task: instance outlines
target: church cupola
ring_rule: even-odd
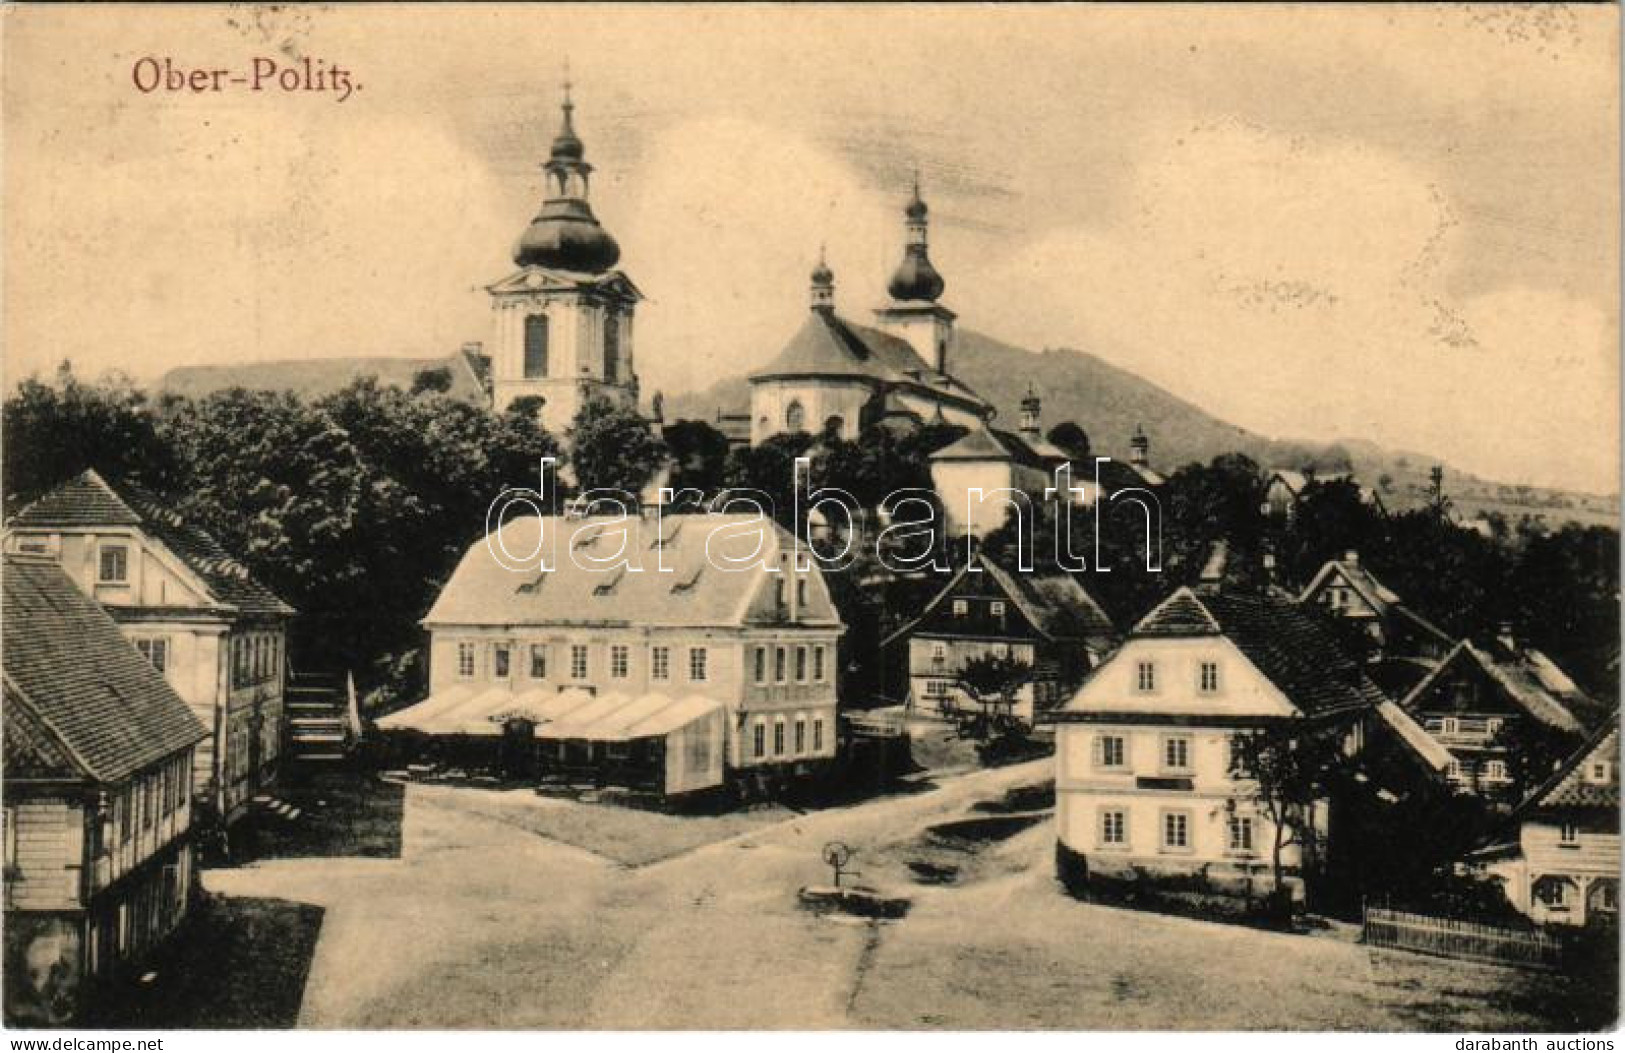
[[[618,262],[621,250],[613,237],[597,222],[588,202],[591,167],[584,159],[584,147],[574,128],[570,82],[565,80],[562,107],[562,125],[552,144],[549,159],[542,167],[546,175],[547,195],[541,209],[519,240],[514,256],[516,264],[591,274],[606,272]]]
[[[1021,402],[1019,430],[1023,436],[1031,440],[1038,440],[1041,436],[1041,400],[1030,383]]]
[[[819,259],[810,276],[810,306],[813,311],[827,314],[834,312],[834,275],[827,265],[822,248]]]
[[[941,297],[945,289],[945,283],[928,258],[928,207],[920,196],[918,179],[916,175],[911,199],[905,209],[906,248],[904,257],[888,284],[888,292],[894,300],[934,302]]]

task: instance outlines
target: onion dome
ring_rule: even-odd
[[[923,246],[910,246],[904,258],[891,278],[888,287],[889,294],[894,300],[936,301],[945,291],[945,283],[928,258]]]
[[[810,305],[816,311],[833,311],[834,303],[834,274],[826,263],[824,253],[821,248],[819,260],[810,276]]]
[[[573,106],[566,81],[562,112],[562,125],[552,144],[549,160],[543,165],[547,177],[548,197],[519,240],[513,256],[519,266],[534,266],[585,273],[601,273],[613,267],[620,258],[620,246],[596,219],[588,202],[588,179],[593,167],[584,160],[584,147],[573,126]]]
[[[927,220],[928,209],[919,192],[919,182],[916,174],[911,199],[905,208],[907,239],[908,243],[904,257],[888,283],[888,293],[893,299],[901,301],[935,301],[944,293],[945,282],[928,258]]]

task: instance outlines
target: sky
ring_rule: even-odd
[[[646,392],[698,388],[769,359],[802,322],[809,271],[825,245],[843,315],[866,319],[902,251],[901,209],[916,167],[931,210],[931,251],[960,324],[1030,348],[1067,347],[1100,355],[1241,426],[1279,438],[1355,438],[1428,453],[1484,478],[1618,492],[1619,95],[1616,8],[1487,6],[1186,7],[362,7],[8,8],[3,16],[5,382],[70,361],[85,375],[116,369],[148,382],[174,366],[331,356],[440,355],[489,334],[485,287],[512,271],[511,248],[542,199],[540,164],[558,124],[559,83],[568,60],[598,215],[622,245],[622,267],[647,296],[637,315],[636,362]],[[139,92],[132,69],[149,56],[188,69],[251,70],[254,59],[345,67],[360,86],[346,101],[321,91]]]

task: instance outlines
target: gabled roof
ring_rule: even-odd
[[[93,469],[88,469],[21,510],[7,525],[12,529],[50,529],[125,526],[137,528],[175,556],[194,575],[217,606],[242,613],[288,616],[296,612],[268,589],[253,579],[246,568],[202,530],[185,522],[161,500],[133,482],[109,483]]]
[[[118,782],[196,744],[208,732],[158,672],[131,646],[107,612],[75,587],[60,566],[48,557],[8,554],[4,558],[3,605],[6,730],[5,756],[9,777],[45,777],[82,779],[102,783]]]
[[[757,565],[745,570],[727,570],[728,557],[745,560],[765,535],[767,548],[759,557],[775,567],[788,564],[795,539],[777,523],[751,515],[696,514],[621,520],[610,517],[523,517],[505,522],[496,536],[473,542],[423,621],[428,628],[477,625],[556,626],[740,627],[773,617],[751,607],[765,578],[779,578]],[[807,605],[795,625],[840,628],[840,620],[816,566],[808,575]],[[621,548],[623,528],[628,539],[623,555],[640,569],[601,570],[590,566],[589,558],[611,560]],[[492,550],[501,547],[531,569],[515,570],[503,565]],[[544,572],[535,567],[545,541],[551,570]],[[581,538],[574,559],[571,547],[574,538]]]
[[[752,381],[786,377],[855,377],[874,384],[910,386],[946,399],[988,411],[987,402],[955,377],[932,369],[906,341],[879,330],[850,323],[829,311],[811,311],[803,324],[779,354],[763,368],[749,374]]]
[[[1109,617],[1096,601],[1072,575],[1063,572],[1013,573],[1007,571],[981,553],[977,553],[972,564],[964,566],[925,604],[918,615],[887,636],[882,647],[913,632],[927,615],[948,600],[973,565],[978,566],[1041,635],[1050,640],[1076,640],[1115,636],[1116,630]]]
[[[1452,754],[1394,702],[1385,700],[1377,706],[1377,715],[1388,728],[1419,758],[1434,772],[1444,772],[1455,759]]]
[[[539,292],[581,288],[602,290],[640,300],[646,298],[624,272],[613,270],[602,273],[589,273],[537,266],[526,266],[485,288],[489,293]]]
[[[1346,655],[1318,614],[1290,600],[1272,596],[1219,592],[1200,595],[1184,586],[1147,615],[1133,630],[1130,638],[1223,636],[1236,646],[1261,673],[1300,711],[1311,716],[1355,708],[1375,707],[1385,698],[1365,675],[1358,662]]]
[[[1583,731],[1583,724],[1564,701],[1547,689],[1518,656],[1509,655],[1499,659],[1473,645],[1470,640],[1462,640],[1411,691],[1401,704],[1412,712],[1429,689],[1458,661],[1473,662],[1504,689],[1507,695],[1533,718],[1552,728],[1577,734]]]
[[[1327,561],[1299,596],[1300,603],[1311,599],[1333,575],[1340,575],[1380,617],[1402,619],[1424,634],[1447,646],[1454,642],[1449,634],[1407,606],[1399,595],[1385,585],[1360,563],[1352,558]]]
[[[1617,709],[1600,728],[1540,787],[1536,789],[1519,809],[1520,814],[1535,810],[1575,808],[1598,808],[1616,814],[1620,805],[1619,782],[1619,715]],[[1601,761],[1608,763],[1608,779],[1603,782],[1593,782],[1588,777],[1590,763]]]

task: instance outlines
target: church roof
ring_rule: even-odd
[[[829,311],[811,311],[795,335],[769,364],[749,375],[752,381],[789,377],[851,377],[882,385],[905,385],[924,390],[953,401],[986,408],[987,402],[956,378],[933,370],[906,341],[879,330],[854,324]]]

